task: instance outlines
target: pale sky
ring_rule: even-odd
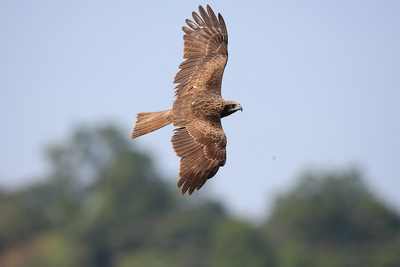
[[[325,170],[358,168],[366,179],[367,185],[379,197],[400,211],[400,83],[400,1],[213,1],[209,2],[187,1],[0,1],[0,114],[2,146],[0,156],[0,185],[14,188],[31,182],[45,173],[48,167],[43,152],[46,145],[62,141],[71,135],[75,126],[81,124],[95,125],[104,122],[114,122],[124,130],[128,139],[137,112],[169,109],[172,105],[174,88],[172,82],[182,58],[182,25],[200,5],[210,4],[214,11],[222,14],[227,25],[229,37],[229,59],[222,86],[223,98],[240,102],[245,111],[223,119],[223,126],[228,138],[228,156],[226,165],[200,190],[223,201],[234,214],[257,217],[269,210],[276,196],[296,183],[300,172],[309,169]],[[161,174],[173,183],[178,181],[178,161],[170,143],[173,127],[169,126],[159,131],[132,141],[142,149],[150,151]]]

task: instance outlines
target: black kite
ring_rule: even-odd
[[[158,112],[140,113],[135,116],[137,120],[132,130],[131,139],[135,138],[153,131],[172,123],[175,128],[171,141],[175,152],[180,159],[180,167],[178,188],[182,187],[182,196],[188,190],[190,196],[195,189],[199,190],[205,183],[209,179],[215,175],[220,167],[226,163],[226,149],[227,139],[221,124],[221,118],[243,109],[237,102],[221,99],[221,86],[224,69],[226,65],[228,57],[227,47],[228,43],[228,38],[226,26],[222,16],[218,13],[218,19],[211,8],[207,4],[207,13],[201,5],[199,9],[200,17],[197,13],[191,12],[195,23],[187,18],[186,22],[189,27],[182,28],[185,33],[183,37],[184,43],[183,56],[186,60],[179,65],[180,71],[175,75],[174,83],[178,84],[175,88],[175,99],[172,109]]]

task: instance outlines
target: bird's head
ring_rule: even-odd
[[[234,113],[239,110],[243,111],[243,110],[242,106],[238,103],[234,101],[225,101],[224,103],[224,107],[221,113],[221,118],[224,117],[228,116]]]

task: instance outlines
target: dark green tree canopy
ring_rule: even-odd
[[[385,266],[387,265],[374,265],[383,259],[371,252],[380,251],[382,244],[394,244],[399,242],[400,222],[399,215],[386,207],[371,194],[364,185],[358,172],[353,170],[345,172],[319,173],[305,173],[301,178],[299,183],[294,189],[278,198],[270,219],[265,223],[263,231],[266,237],[275,244],[278,249],[283,266],[298,266],[304,264],[308,266]],[[399,262],[400,256],[391,255],[397,259],[393,262]]]

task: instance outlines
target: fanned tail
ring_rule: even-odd
[[[171,123],[172,123],[172,110],[165,110],[165,111],[138,113],[135,117],[137,120],[133,128],[130,138],[133,139],[161,128]]]

